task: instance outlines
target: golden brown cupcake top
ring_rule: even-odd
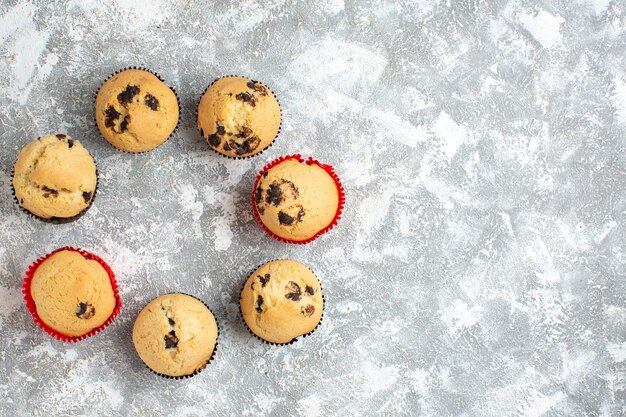
[[[323,302],[321,286],[318,279],[306,266],[294,260],[285,259],[272,261],[262,266],[251,275],[245,284],[240,297],[240,304],[243,317],[250,330],[256,335],[269,342],[281,344],[290,342],[295,338],[313,331],[320,321],[323,313]]]
[[[76,337],[84,335],[104,324],[114,311],[116,304],[116,300],[109,276],[104,267],[98,261],[86,259],[77,251],[64,250],[56,253],[44,260],[37,268],[31,281],[30,292],[36,307],[37,314],[47,326],[67,336]]]
[[[290,158],[274,166],[263,174],[257,186],[254,196],[256,208],[264,225],[273,233],[282,238],[294,241],[304,241],[314,236],[320,231],[330,225],[333,220],[338,209],[339,199],[339,193],[335,181],[324,169],[315,164],[308,165],[295,159]]]
[[[149,302],[139,314],[134,325],[132,338],[137,352],[141,359],[149,368],[158,373],[170,376],[186,376],[204,368],[211,358],[217,341],[218,331],[216,320],[210,310],[200,300],[188,295],[175,293],[160,296]]]
[[[224,155],[234,157],[243,157],[257,154],[269,146],[275,139],[280,127],[281,115],[279,104],[272,92],[260,82],[241,77],[225,77],[217,80],[209,87],[202,97],[198,107],[198,126],[202,135],[213,149]]]
[[[148,71],[135,69],[129,69],[116,74],[107,80],[101,87],[98,92],[95,103],[96,121],[99,129],[105,139],[118,149],[129,152],[143,152],[151,150],[165,142],[176,128],[179,118],[179,107],[175,93],[156,76]]]
[[[89,206],[94,196],[97,180],[95,162],[89,153],[80,142],[65,134],[58,134],[40,138],[30,143],[22,149],[14,166],[13,186],[18,203],[24,208],[35,215],[45,219],[56,218],[70,218],[77,215]]]

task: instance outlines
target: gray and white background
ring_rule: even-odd
[[[0,13],[0,415],[144,415],[148,416],[251,415],[357,416],[366,415],[483,416],[617,416],[626,414],[626,287],[625,283],[626,137],[626,5],[622,0],[382,1],[155,1],[2,1]],[[103,257],[116,272],[124,304],[122,313],[105,332],[77,344],[62,344],[35,327],[23,304],[20,288],[25,268],[38,257],[64,244],[82,247]],[[310,155],[335,166],[347,189],[347,208],[338,227],[310,245],[292,247],[269,239],[252,218],[249,197],[256,172],[271,159],[290,153]],[[13,203],[10,185],[11,168],[21,147],[38,136],[65,131],[82,142],[97,159],[101,186],[93,208],[80,220],[70,225],[49,225],[30,218]],[[215,361],[200,375],[185,381],[163,380],[148,372],[137,359],[130,336],[135,315],[153,296],[174,290],[197,295],[211,306],[223,328]],[[312,336],[287,347],[268,347],[248,334],[238,316],[238,292],[248,273],[261,263],[282,256],[300,260],[316,271],[324,286],[327,302],[323,324]],[[99,84],[113,71],[131,65],[143,65],[159,73],[179,94],[182,106],[180,130],[161,148],[143,155],[123,154],[105,143],[94,126],[92,101]],[[195,129],[195,105],[205,87],[218,75],[239,74],[263,81],[273,89],[283,105],[283,131],[274,146],[260,156],[238,162],[212,154]]]

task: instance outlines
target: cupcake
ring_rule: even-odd
[[[272,261],[263,265],[254,272],[245,283],[240,296],[240,307],[244,322],[252,333],[264,341],[275,344],[286,344],[295,341],[297,337],[310,334],[318,325],[321,321],[324,305],[322,290],[319,281],[312,271],[302,264],[294,260],[285,259]]]
[[[198,127],[202,136],[208,143],[211,148],[223,155],[231,157],[245,157],[255,155],[261,152],[273,143],[280,129],[281,119],[281,112],[279,104],[273,93],[260,82],[241,77],[231,76],[218,79],[207,88],[200,101],[198,108]]]
[[[139,356],[146,366],[161,376],[178,378],[195,375],[199,372],[211,361],[216,347],[218,334],[218,327],[214,316],[208,307],[201,301],[189,295],[177,293],[173,293],[160,296],[154,299],[144,307],[135,320],[132,337],[135,348]]]
[[[256,179],[252,199],[254,213],[256,218],[270,235],[278,240],[290,243],[308,243],[334,227],[340,216],[344,203],[343,188],[332,167],[320,163],[310,158],[306,162],[298,155],[279,158],[266,166]]]
[[[97,183],[97,176],[96,165],[93,158],[78,140],[71,139],[69,135],[63,134],[57,134],[40,138],[26,145],[21,151],[15,164],[12,183],[15,197],[20,206],[33,215],[46,221],[61,223],[73,220],[79,217],[91,206],[95,195]]]
[[[45,331],[61,340],[73,342],[95,334],[106,327],[120,311],[121,305],[114,276],[107,264],[100,258],[83,250],[68,247],[59,249],[37,261],[28,270],[24,285],[24,294],[27,306],[36,321]]]
[[[105,81],[98,91],[95,102],[95,115],[97,125],[103,137],[113,146],[123,151],[130,152],[147,152],[157,147],[168,139],[178,124],[179,118],[179,107],[176,94],[155,75],[146,70],[138,69],[127,69],[116,74]]]

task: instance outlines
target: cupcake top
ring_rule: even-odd
[[[240,300],[241,311],[245,322],[251,331],[260,338],[269,342],[280,344],[288,343],[299,336],[307,334],[314,330],[320,321],[323,313],[323,299],[320,283],[316,276],[304,265],[294,260],[285,259],[272,261],[258,268],[247,280],[241,293]]]
[[[329,173],[316,164],[301,163],[297,159],[289,158],[273,166],[263,173],[258,181],[254,194],[254,205],[263,224],[273,233],[279,237],[293,242],[304,241],[313,237],[319,232],[331,224],[339,208],[339,191],[336,183]]]
[[[174,293],[160,296],[149,302],[139,314],[135,322],[133,330],[133,341],[137,352],[143,362],[151,369],[160,374],[173,377],[191,375],[196,371],[203,369],[212,357],[216,344],[218,333],[217,323],[211,311],[200,300],[185,294]]]
[[[269,89],[260,82],[241,77],[225,77],[219,79],[209,86],[200,101],[198,108],[198,127],[202,135],[213,149],[224,155],[234,157],[243,157],[258,154],[269,146],[275,139],[279,131],[281,119],[281,112],[277,99]]]
[[[33,214],[44,219],[68,219],[77,215],[90,206],[95,192],[97,181],[95,162],[87,150],[76,140],[65,134],[59,134],[39,138],[22,148],[14,167],[13,186],[18,204]]]
[[[129,69],[116,74],[107,80],[99,89],[95,103],[96,121],[99,129],[105,139],[115,147],[121,150],[129,152],[143,152],[151,150],[165,142],[177,126],[179,118],[179,108],[177,98],[173,90],[166,85],[155,75],[145,70]]]
[[[79,251],[63,250],[53,254],[42,262],[34,272],[30,286],[30,294],[35,304],[37,314],[45,325],[66,336],[77,337],[84,335],[104,324],[112,314],[116,306],[116,300],[111,282],[108,273],[102,265],[95,260],[86,259]]]

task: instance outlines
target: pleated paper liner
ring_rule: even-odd
[[[339,178],[335,172],[333,167],[322,163],[310,157],[305,161],[299,153],[294,155],[282,156],[269,163],[260,171],[255,180],[252,192],[251,201],[255,218],[267,234],[277,241],[292,244],[308,244],[335,227],[340,219],[345,205],[345,191]],[[314,164],[325,170],[332,178],[336,185],[338,193],[338,206],[335,215],[329,225],[320,230],[314,235],[308,239],[299,241],[287,239],[279,236],[271,231],[263,222],[257,207],[255,199],[255,193],[263,174],[273,167],[289,159],[295,159],[301,163],[305,163],[308,165]]]
[[[94,202],[97,194],[99,182],[99,174],[96,162],[94,158],[94,164],[96,164],[96,185],[92,196],[88,206],[81,211],[77,215],[65,218],[61,217],[54,217],[46,218],[38,216],[31,212],[21,205],[18,199],[17,199],[13,182],[14,170],[12,170],[11,179],[11,187],[13,198],[16,204],[26,213],[30,216],[36,219],[43,221],[47,223],[58,224],[65,224],[73,222],[79,219],[90,209]]]
[[[196,108],[196,128],[200,133],[210,150],[223,157],[236,160],[246,159],[258,156],[273,146],[275,142],[282,130],[282,121],[283,117],[282,112],[282,107],[278,98],[274,92],[266,85],[262,82],[247,77],[235,75],[225,75],[227,76],[218,77],[206,87],[199,99]],[[199,104],[202,98],[208,90],[214,83],[223,78],[231,78],[234,77],[244,78],[254,82],[260,84],[269,90],[279,104],[280,116],[280,122],[278,130],[275,137],[267,147],[255,154],[243,156],[236,156],[226,155],[216,150],[208,143],[208,139],[204,137],[202,129],[198,125]]]
[[[240,295],[239,305],[240,317],[245,327],[250,334],[262,342],[268,345],[279,346],[283,346],[290,345],[296,342],[301,338],[305,338],[315,332],[322,323],[324,315],[324,311],[326,307],[326,302],[323,287],[318,277],[318,281],[320,282],[320,289],[322,293],[322,298],[323,302],[322,309],[322,314],[319,321],[315,327],[309,332],[305,334],[298,336],[294,338],[290,341],[285,343],[277,343],[268,341],[262,338],[253,332],[248,325],[245,320],[242,309],[241,304],[241,294],[242,294],[246,284],[252,275],[260,268],[268,263],[276,261],[281,259],[275,259],[260,265],[251,272],[245,280],[241,288]],[[303,264],[305,266],[317,277],[314,272],[307,266]]]
[[[108,76],[100,85],[94,96],[93,103],[94,113],[94,124],[100,135],[110,146],[119,151],[130,154],[145,154],[165,144],[174,134],[179,129],[181,114],[181,107],[180,100],[176,91],[174,88],[169,86],[159,74],[143,66],[130,66],[118,70]],[[140,70],[148,72],[157,77],[162,82],[175,94],[179,111],[179,117],[176,125],[166,140],[155,148],[146,151],[136,152],[132,152],[121,149],[109,142],[104,136],[100,130],[97,123],[95,108],[96,100],[99,92],[103,85],[110,79],[116,75],[127,70]]]
[[[96,255],[81,249],[68,246],[56,249],[52,252],[37,259],[27,270],[22,290],[27,310],[29,311],[38,327],[44,330],[44,331],[58,340],[70,343],[74,343],[95,335],[109,326],[120,312],[122,304],[115,276],[111,269],[106,262]],[[54,254],[65,250],[72,251],[80,253],[85,259],[97,261],[107,272],[113,291],[116,300],[116,304],[112,313],[109,317],[103,324],[80,336],[67,336],[46,325],[40,317],[38,316],[35,303],[31,295],[31,285],[34,274],[38,267],[47,259]]]
[[[201,302],[213,315],[215,319],[217,328],[217,335],[215,345],[213,351],[211,355],[205,364],[201,367],[195,370],[191,374],[179,376],[172,376],[164,374],[157,372],[152,369],[142,361],[142,363],[150,372],[163,378],[174,380],[180,380],[190,378],[197,375],[203,371],[213,360],[217,351],[219,341],[220,331],[220,327],[217,318],[213,312],[205,302],[194,296],[186,293],[168,293],[171,294],[181,294],[189,296],[194,298]]]

